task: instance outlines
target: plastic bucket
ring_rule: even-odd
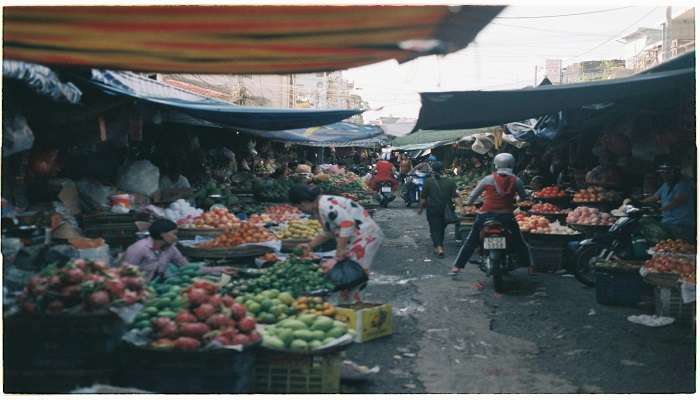
[[[130,208],[131,200],[131,196],[128,194],[117,194],[119,195],[115,195],[111,196],[111,204],[112,206],[116,206],[120,205],[126,208]]]

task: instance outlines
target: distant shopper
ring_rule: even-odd
[[[430,229],[430,233],[434,248],[434,253],[440,258],[444,258],[444,235],[447,224],[445,220],[445,207],[452,207],[453,198],[457,196],[457,188],[454,181],[446,177],[441,176],[440,172],[443,168],[442,161],[434,161],[432,165],[434,171],[432,176],[426,180],[424,189],[421,195],[421,202],[418,210],[418,214],[422,213],[424,209],[427,210],[426,214]]]

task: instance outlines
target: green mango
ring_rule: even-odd
[[[320,341],[326,338],[326,333],[323,331],[319,330],[313,330],[311,331],[313,340],[317,340]]]
[[[262,309],[260,304],[254,301],[250,301],[250,302],[245,303],[245,305],[248,311],[254,314],[256,314],[262,310],[260,309]]]
[[[293,330],[284,328],[283,328],[278,331],[277,332],[277,337],[281,339],[287,346],[291,344],[291,343],[294,339]]]
[[[319,316],[312,325],[311,328],[313,330],[319,330],[324,332],[328,331],[334,327],[334,320],[328,317],[324,316]]]
[[[332,341],[336,339],[332,337],[328,337],[326,338],[322,341],[323,345],[326,345]]]
[[[267,299],[265,299],[260,303],[263,310],[267,311],[271,311],[274,306],[274,304],[271,300]]]
[[[313,341],[309,342],[309,348],[312,350],[314,350],[318,348],[323,346],[323,345],[322,341],[316,340],[311,340]]]
[[[143,329],[150,327],[151,323],[150,320],[143,320],[134,324],[134,326],[135,328],[140,330]]]
[[[276,349],[285,349],[286,346],[284,341],[283,341],[277,337],[270,335],[264,335],[262,339],[262,345],[269,348]]]
[[[307,329],[307,326],[301,321],[294,319],[290,318],[282,321],[278,324],[280,326],[284,328],[286,328],[294,330],[300,330]]]
[[[159,309],[158,308],[153,306],[149,306],[149,307],[144,308],[142,312],[149,315],[155,315],[159,313]]]
[[[290,345],[290,349],[300,351],[307,351],[309,350],[309,346],[306,341],[298,339],[296,339],[292,341]]]
[[[160,317],[165,317],[173,319],[176,317],[176,313],[172,311],[162,311],[157,314],[159,318]]]
[[[269,298],[271,299],[275,299],[279,296],[280,292],[280,291],[276,289],[272,289],[270,290],[269,291]]]
[[[270,324],[275,323],[277,319],[276,319],[275,315],[267,312],[262,312],[264,313],[260,313],[257,319],[260,323],[266,324]]]
[[[303,330],[298,330],[293,333],[295,339],[301,339],[305,341],[308,341],[316,339],[315,335],[310,331],[305,329]]]
[[[292,305],[294,301],[294,297],[288,292],[282,292],[278,297],[279,300],[284,304],[288,306]]]
[[[289,309],[286,305],[282,304],[281,304],[274,306],[271,311],[276,315],[278,316],[287,315],[289,311]]]
[[[347,329],[344,327],[342,328],[338,327],[334,327],[326,333],[327,337],[338,338],[342,336],[347,333]]]
[[[305,324],[310,327],[315,321],[317,318],[317,316],[313,314],[301,314],[301,315],[297,317],[297,319]]]

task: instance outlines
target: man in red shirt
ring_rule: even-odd
[[[396,191],[398,187],[398,181],[394,177],[394,166],[389,161],[383,160],[378,160],[376,163],[376,173],[370,181],[370,186],[374,191],[378,191],[378,185],[380,182],[387,181],[391,182],[392,191]]]
[[[520,179],[513,174],[513,168],[516,161],[510,153],[501,153],[496,156],[494,160],[496,171],[482,179],[470,195],[467,203],[472,204],[483,194],[483,204],[473,225],[470,233],[461,248],[450,274],[456,274],[462,270],[471,257],[473,252],[479,245],[481,230],[485,222],[496,219],[512,232],[513,246],[522,264],[529,267],[529,255],[528,250],[521,236],[518,224],[514,217],[516,193],[522,201],[527,198],[523,183]]]

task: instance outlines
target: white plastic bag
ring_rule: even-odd
[[[149,196],[159,190],[159,177],[160,179],[159,169],[148,160],[139,160],[128,166],[118,180],[118,188],[126,192],[143,194]]]
[[[3,119],[2,132],[3,130],[2,140],[3,158],[32,148],[34,141],[34,135],[25,118],[25,117],[19,114],[12,115],[3,115]]]

